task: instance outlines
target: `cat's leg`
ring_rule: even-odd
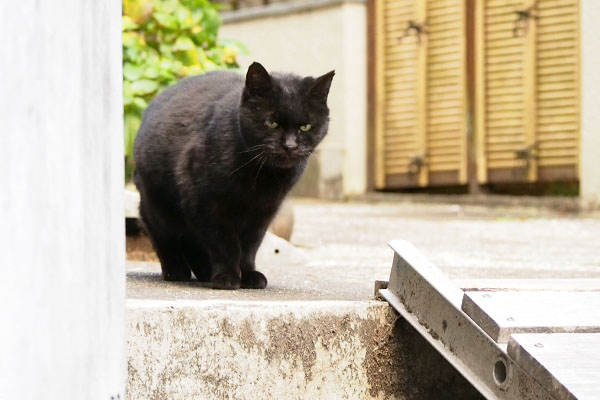
[[[209,252],[211,264],[211,286],[216,289],[238,289],[241,285],[241,273],[240,269],[241,249],[239,238],[234,228],[221,222],[215,230],[205,232],[202,236],[204,239],[204,243]]]
[[[181,240],[177,229],[168,222],[168,213],[166,218],[160,207],[157,206],[157,202],[145,193],[138,183],[140,191],[140,216],[153,245],[161,264],[163,278],[168,281],[189,281],[191,278],[191,271],[182,256]]]
[[[267,279],[264,274],[256,270],[255,260],[257,251],[263,239],[266,232],[266,227],[262,227],[257,229],[254,226],[254,229],[249,229],[243,234],[241,239],[242,249],[242,258],[240,263],[241,275],[241,285],[244,288],[259,289],[265,289],[267,285]]]
[[[186,263],[194,274],[198,281],[205,282],[211,282],[211,262],[209,254],[202,244],[201,244],[196,241],[186,240],[183,244],[183,256]]]

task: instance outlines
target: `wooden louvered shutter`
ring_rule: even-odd
[[[578,179],[580,118],[579,91],[579,5],[577,0],[540,0],[538,4],[538,19],[536,25],[536,77],[537,81],[536,100],[537,116],[536,120],[539,166],[539,180],[573,179]]]
[[[379,0],[376,4],[376,99],[376,186],[383,189],[389,185],[388,180],[390,176],[405,177],[399,186],[415,186],[418,182],[418,176],[409,176],[407,172],[411,158],[421,151],[419,147],[418,94],[418,61],[419,43],[415,37],[403,37],[409,20],[416,20],[417,5],[415,0]]]
[[[466,112],[465,43],[464,0],[377,0],[375,5],[376,77],[375,135],[376,143],[376,188],[411,187],[433,185],[449,185],[466,183]],[[407,30],[410,21],[421,26],[427,31],[419,36],[415,30]]]
[[[480,183],[495,182],[530,181],[577,178],[579,125],[578,29],[578,9],[577,0],[540,0],[536,3],[532,0],[476,0],[477,46],[476,115],[478,179]],[[524,24],[516,25],[517,11],[531,9],[533,17]]]
[[[461,0],[428,0],[427,5],[427,20],[428,24],[427,45],[427,82],[426,111],[427,121],[426,134],[427,138],[426,157],[430,184],[436,185],[465,184],[467,180],[467,129],[466,118],[467,108],[466,73],[465,2]]]

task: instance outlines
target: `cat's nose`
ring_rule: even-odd
[[[285,148],[288,150],[293,150],[297,148],[298,146],[295,135],[289,135],[287,136],[286,137],[284,143]]]

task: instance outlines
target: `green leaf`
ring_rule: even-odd
[[[134,32],[124,32],[122,35],[122,42],[123,46],[130,48],[136,48],[141,49],[146,44],[144,39],[142,35],[140,33]]]
[[[192,76],[200,74],[204,72],[204,68],[202,66],[198,65],[190,65],[192,66],[187,66],[182,69],[182,74],[186,76]]]
[[[133,105],[134,105],[141,111],[145,110],[148,106],[148,104],[146,100],[140,97],[135,97],[133,100]]]
[[[126,15],[122,16],[122,31],[126,31],[138,29],[139,25],[130,17]]]
[[[173,29],[174,30],[178,28],[178,24],[176,18],[171,15],[159,12],[153,13],[153,17],[159,24],[160,25],[169,29]]]
[[[124,139],[125,149],[125,155],[128,157],[132,157],[135,138],[140,125],[141,125],[141,118],[138,112],[130,111],[132,112],[126,112],[124,116],[124,131],[125,135]]]
[[[159,10],[164,13],[173,13],[180,5],[180,1],[178,0],[153,0],[154,6]]]
[[[155,81],[147,79],[143,79],[135,81],[131,85],[131,92],[136,95],[145,95],[150,94],[154,92],[158,89],[158,83]]]
[[[126,107],[132,105],[133,103],[134,98],[133,97],[126,94],[124,94],[123,97],[124,106]]]
[[[139,79],[144,73],[144,69],[142,66],[131,64],[133,63],[125,63],[123,67],[123,74],[125,78],[131,81],[134,81]]]
[[[140,24],[144,23],[148,19],[151,14],[153,10],[153,5],[151,0],[122,0],[123,10],[123,14],[131,18],[135,23]]]
[[[178,22],[180,27],[187,29],[187,28],[191,28],[193,25],[193,20],[191,11],[187,8],[183,6],[179,6],[175,12],[175,16]]]
[[[134,96],[131,89],[131,82],[125,80],[123,83],[123,93],[124,97],[126,97],[133,98]]]
[[[216,37],[219,28],[221,24],[221,18],[219,13],[213,8],[207,8],[204,13],[203,19],[202,21],[205,29],[209,35]]]
[[[158,67],[154,66],[149,66],[151,67],[146,68],[143,73],[143,77],[154,80],[155,79],[159,76],[160,72]]]
[[[167,43],[160,43],[159,46],[159,51],[163,56],[172,57],[172,45]]]
[[[194,49],[196,47],[194,43],[189,37],[185,36],[180,36],[175,42],[172,48],[172,51],[186,51]]]

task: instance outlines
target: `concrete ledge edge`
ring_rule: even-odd
[[[374,307],[388,307],[388,304],[375,300],[299,300],[284,301],[254,300],[230,300],[212,299],[200,300],[178,299],[161,300],[149,299],[126,299],[126,307],[129,309],[147,309],[151,308],[162,309],[173,309],[194,308],[198,309],[231,308],[246,308],[270,310],[271,311],[278,309],[282,310],[296,308],[307,311],[320,311],[342,310],[345,312],[352,309],[364,309]]]
[[[221,13],[223,23],[229,23],[267,17],[277,16],[313,10],[325,7],[329,7],[349,3],[366,4],[366,0],[309,0],[311,1],[302,0],[283,3],[275,3],[265,6],[259,6],[233,11],[227,11]]]

